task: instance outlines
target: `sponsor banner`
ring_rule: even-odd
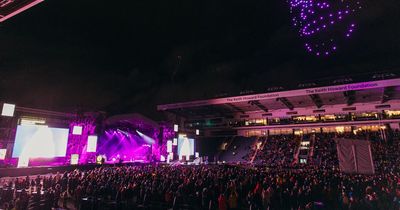
[[[348,84],[332,86],[321,87],[304,89],[278,92],[261,94],[257,94],[241,96],[222,98],[195,101],[172,104],[161,105],[157,106],[158,110],[165,110],[181,108],[201,106],[222,104],[233,103],[246,102],[254,100],[260,100],[273,99],[285,97],[290,97],[307,95],[316,94],[320,94],[358,90],[381,88],[391,86],[400,86],[400,78],[398,79],[383,80],[377,81],[367,82]]]

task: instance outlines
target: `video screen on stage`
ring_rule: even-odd
[[[45,126],[25,125],[19,125],[17,129],[13,152],[12,157],[15,158],[23,157],[34,158],[44,158],[65,157],[68,139],[69,129],[59,128],[53,128]]]
[[[188,159],[190,155],[194,155],[195,154],[194,149],[194,139],[190,139],[186,137],[181,137],[181,135],[178,139],[178,153],[179,159],[182,159],[182,156],[185,156],[187,160]]]

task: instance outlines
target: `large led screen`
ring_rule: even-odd
[[[19,125],[17,128],[16,137],[12,157],[15,158],[23,157],[34,158],[46,158],[61,157],[65,157],[66,153],[67,143],[68,139],[69,129],[59,128],[53,128],[45,126]]]
[[[182,156],[185,156],[187,160],[188,159],[190,155],[194,155],[194,139],[190,139],[185,137],[179,137],[178,140],[178,151],[179,159],[182,159]]]

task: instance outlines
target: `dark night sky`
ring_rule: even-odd
[[[70,111],[80,107],[86,110],[103,110],[113,113],[137,112],[157,118],[156,104],[207,98],[223,92],[237,93],[244,89],[262,90],[268,87],[327,77],[382,71],[398,71],[400,67],[400,5],[399,0],[363,1],[364,7],[357,20],[360,26],[352,38],[332,57],[320,58],[307,54],[295,30],[291,26],[287,1],[255,0],[249,1],[225,0],[221,1],[209,0],[129,0],[124,1],[86,0],[48,0],[0,25],[0,100],[12,102],[22,106],[63,111]],[[181,56],[181,64],[177,66],[178,56]]]

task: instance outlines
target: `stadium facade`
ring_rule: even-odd
[[[278,91],[269,91],[262,93],[247,95],[240,95],[228,97],[159,105],[156,109],[167,113],[182,127],[189,133],[199,132],[200,136],[208,137],[217,136],[255,136],[285,134],[305,134],[315,132],[339,132],[376,131],[388,129],[399,129],[400,117],[400,78],[392,74],[381,74],[367,77],[360,81],[352,78],[343,78],[329,81],[320,86],[321,82],[299,84],[297,89],[281,90],[281,87],[269,89]]]

